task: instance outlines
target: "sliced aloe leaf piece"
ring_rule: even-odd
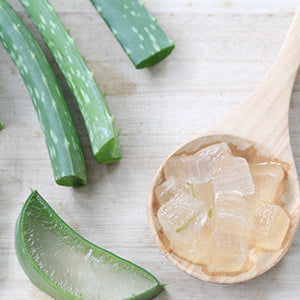
[[[94,155],[96,159],[99,163],[110,163],[120,160],[122,156],[117,129],[114,127],[113,118],[110,114],[104,99],[104,93],[99,90],[94,78],[94,73],[90,72],[83,58],[78,51],[73,40],[70,36],[54,10],[47,0],[19,0],[24,7],[39,31],[53,55],[67,82],[75,97],[86,126]]]
[[[79,186],[86,185],[87,181],[84,159],[78,136],[65,100],[62,93],[60,86],[54,73],[42,50],[34,37],[28,28],[7,1],[0,0],[0,40],[18,69],[28,91],[37,114],[44,135],[50,158],[56,183],[60,185],[69,186]]]
[[[113,300],[118,299],[152,299],[162,291],[164,286],[150,273],[138,266],[90,243],[75,232],[58,216],[37,191],[33,191],[25,203],[17,221],[15,233],[15,246],[17,255],[22,268],[33,283],[42,290],[54,298],[59,299]]]
[[[143,3],[138,0],[90,0],[104,20],[122,47],[137,69],[148,67],[157,63],[169,55],[174,48],[174,41],[170,40],[168,37],[158,24],[156,19],[147,11]]]

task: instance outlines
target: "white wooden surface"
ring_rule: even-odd
[[[176,39],[176,48],[170,57],[152,68],[136,71],[122,50],[88,0],[51,0],[65,26],[71,29],[71,34],[90,68],[95,70],[95,76],[100,88],[107,92],[107,103],[116,120],[116,125],[122,129],[120,138],[124,156],[120,163],[105,166],[97,164],[92,155],[83,122],[71,94],[55,66],[78,130],[86,159],[89,185],[76,189],[57,186],[54,182],[47,151],[35,112],[21,78],[1,45],[0,50],[0,119],[7,128],[0,132],[0,299],[11,300],[50,299],[30,283],[19,265],[14,250],[14,225],[19,212],[30,191],[28,187],[37,188],[62,218],[87,239],[146,268],[164,283],[168,283],[166,290],[156,299],[300,299],[300,233],[296,238],[286,257],[274,268],[260,277],[246,283],[228,286],[210,284],[193,278],[176,268],[163,255],[153,240],[148,225],[146,207],[148,194],[154,174],[167,155],[181,144],[195,136],[229,111],[244,99],[262,78],[276,55],[299,1],[295,0],[234,0],[230,1],[178,0],[149,0],[145,2],[150,12],[158,17],[158,21],[171,38]],[[291,105],[290,122],[292,146],[298,171],[300,170],[300,74],[296,81]],[[40,37],[18,1],[10,1],[33,31],[45,49]],[[53,60],[47,50],[47,55],[54,66]]]

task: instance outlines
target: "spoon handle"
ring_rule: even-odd
[[[274,62],[266,76],[254,92],[255,98],[260,97],[266,101],[270,102],[279,102],[278,99],[283,103],[279,104],[284,111],[289,111],[290,98],[285,91],[291,92],[300,64],[300,6],[296,12],[287,34],[285,38],[278,54]],[[282,98],[282,93],[287,94]]]
[[[291,154],[287,149],[289,146],[289,138],[288,121],[290,100],[293,87],[300,63],[300,7],[296,13],[282,46],[271,68],[262,81],[250,96],[243,101],[240,105],[219,122],[208,131],[213,132],[220,131],[226,134],[230,134],[244,137],[265,145],[274,150],[274,154],[279,155],[284,152]]]

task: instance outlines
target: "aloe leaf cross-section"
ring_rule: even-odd
[[[27,27],[9,4],[4,0],[0,0],[0,39],[20,73],[32,100],[34,106],[45,138],[56,182],[61,185],[70,186],[86,185],[86,174],[84,161],[78,136],[71,117],[60,87],[53,71],[43,52],[35,39]]]
[[[58,216],[37,191],[33,191],[24,205],[17,221],[15,233],[15,248],[20,264],[29,278],[35,285],[55,299],[92,300],[147,299],[152,299],[162,291],[163,287],[155,277],[145,270],[138,266],[90,243],[75,232]]]
[[[118,135],[118,130],[114,129],[113,118],[110,114],[104,99],[104,95],[99,89],[94,79],[93,73],[89,71],[82,57],[75,46],[74,39],[70,37],[54,10],[53,6],[50,5],[47,0],[19,0],[29,14],[53,55],[76,99],[87,129],[93,153],[97,161],[101,163],[108,163],[119,160],[122,158]]]

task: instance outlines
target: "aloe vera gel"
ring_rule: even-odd
[[[92,244],[73,231],[51,208],[37,192],[33,192],[29,197],[24,206],[16,225],[16,249],[19,260],[25,272],[35,285],[56,299],[136,299],[151,299],[161,292],[163,287],[154,276],[143,269],[111,253]]]

